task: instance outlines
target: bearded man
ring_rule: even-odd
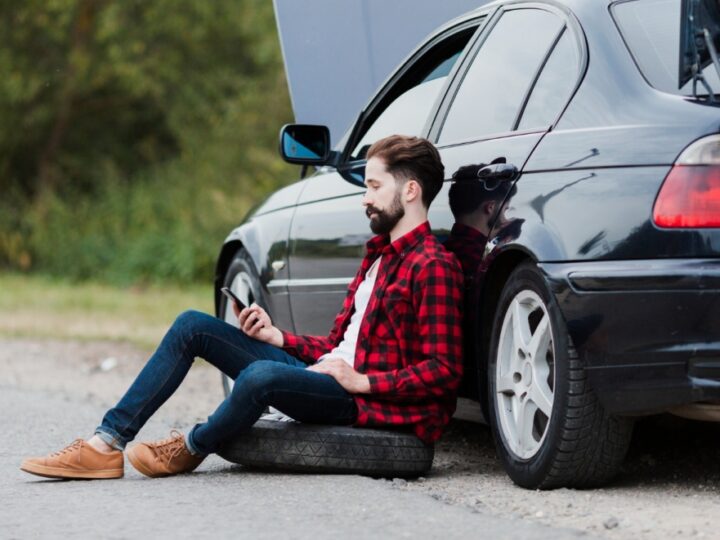
[[[126,451],[130,462],[140,472],[153,478],[192,471],[209,455],[250,428],[269,405],[300,422],[337,425],[410,427],[419,438],[429,444],[438,439],[453,413],[462,372],[461,325],[462,272],[455,256],[446,251],[432,234],[427,218],[428,208],[442,186],[445,172],[438,152],[429,141],[414,137],[392,136],[376,142],[368,151],[365,182],[367,189],[362,201],[375,236],[368,242],[366,254],[328,337],[300,336],[275,327],[266,311],[256,304],[237,312],[239,328],[209,315],[189,310],[179,316],[121,401],[106,413],[90,440],[79,439],[62,450],[46,457],[25,459],[20,469],[43,477],[96,479],[123,477],[125,447],[157,409],[175,392],[188,372],[195,357],[201,357],[235,380],[232,391],[206,422],[195,425],[186,435],[177,433],[165,440],[135,444]]]

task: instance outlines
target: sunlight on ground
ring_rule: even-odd
[[[126,341],[147,349],[154,348],[177,315],[188,308],[213,313],[212,286],[166,287],[156,286],[123,288],[99,284],[73,283],[48,278],[23,276],[15,274],[0,274],[0,336],[9,337],[52,338],[82,340],[111,340]]]

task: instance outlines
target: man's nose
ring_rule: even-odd
[[[371,205],[372,200],[371,199],[367,190],[363,195],[362,200],[362,205],[366,207]]]

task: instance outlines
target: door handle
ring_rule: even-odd
[[[498,182],[511,181],[517,179],[519,172],[518,168],[512,164],[504,163],[499,163],[495,164],[491,164],[479,170],[477,174],[477,177],[482,180],[494,180]]]

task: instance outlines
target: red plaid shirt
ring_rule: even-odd
[[[462,374],[461,304],[462,300],[462,275],[460,266],[454,255],[446,251],[432,234],[427,221],[390,244],[388,235],[374,237],[367,244],[367,253],[357,274],[351,284],[341,310],[328,337],[304,336],[283,332],[285,350],[306,362],[313,363],[340,343],[354,309],[354,296],[367,271],[378,256],[382,255],[374,289],[359,330],[354,364],[356,370],[369,376],[371,390],[369,394],[354,395],[358,410],[357,425],[409,425],[424,442],[435,442],[455,411],[457,390]]]

